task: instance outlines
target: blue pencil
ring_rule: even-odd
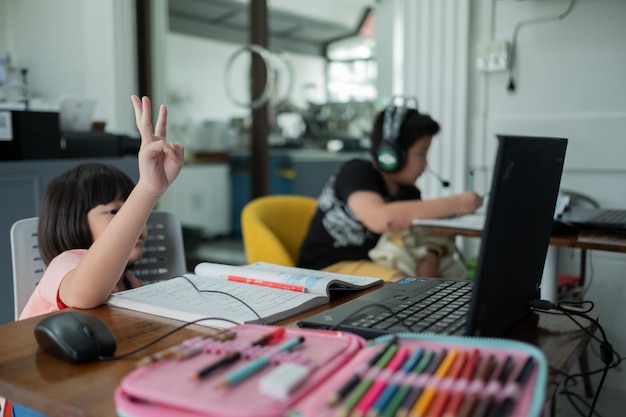
[[[399,382],[392,382],[383,391],[367,413],[367,417],[374,417],[379,415],[380,413],[391,399],[400,386]],[[405,374],[410,372],[421,358],[424,352],[424,348],[419,348],[407,361],[400,370]]]
[[[271,353],[263,355],[225,376],[224,379],[217,383],[221,386],[228,385],[234,385],[251,376],[267,366],[270,362],[273,354],[284,351],[289,351],[305,341],[303,336],[290,340],[277,347],[278,348]]]

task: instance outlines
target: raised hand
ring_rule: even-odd
[[[182,143],[166,141],[167,107],[160,105],[159,113],[154,131],[152,123],[151,102],[147,96],[140,98],[134,94],[131,98],[135,113],[136,123],[141,136],[141,143],[138,158],[140,178],[139,182],[149,191],[160,197],[179,174],[184,164],[184,149]]]

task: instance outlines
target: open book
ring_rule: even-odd
[[[355,290],[368,288],[383,283],[381,279],[333,273],[301,268],[280,266],[266,263],[259,263],[243,266],[233,266],[206,262],[202,262],[195,267],[194,274],[188,274],[141,287],[111,294],[106,304],[190,322],[203,318],[211,318],[198,323],[214,327],[225,328],[234,325],[223,318],[238,323],[257,323],[270,324],[329,302],[331,291],[341,289]],[[300,287],[300,291],[272,287],[270,283],[277,283],[281,286],[290,287]],[[256,284],[241,282],[241,278],[257,281]]]
[[[462,215],[444,218],[418,219],[413,220],[413,226],[429,226],[451,228],[481,231],[483,230],[485,221],[485,213],[474,213],[472,214]]]

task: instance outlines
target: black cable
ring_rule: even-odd
[[[149,342],[148,343],[133,350],[119,355],[103,357],[97,358],[101,361],[105,361],[121,359],[134,354],[151,346],[190,325],[195,324],[202,321],[209,320],[219,320],[231,323],[237,325],[239,323],[232,320],[218,317],[205,317],[189,322],[187,322],[177,327]],[[219,335],[219,331],[215,333]]]
[[[600,359],[604,363],[604,367],[594,371],[572,375],[568,375],[564,382],[565,387],[571,379],[576,377],[593,375],[602,372],[602,375],[591,404],[584,403],[588,406],[589,412],[588,417],[595,415],[600,415],[594,410],[607,374],[609,369],[617,367],[622,362],[622,357],[619,355],[608,341],[604,330],[598,321],[587,314],[593,310],[594,304],[592,301],[571,302],[563,301],[556,304],[546,300],[533,300],[530,304],[531,308],[544,311],[554,309],[559,311],[564,314],[593,339],[600,343]],[[574,316],[582,317],[594,324],[601,333],[602,339],[599,338],[579,322]],[[578,396],[567,390],[563,390],[560,394],[565,395],[572,406],[578,411],[581,416],[584,416],[583,411],[579,409],[572,399]],[[580,311],[567,308],[568,306],[581,308]]]
[[[202,293],[213,293],[218,294],[225,295],[234,299],[238,301],[248,308],[248,309],[254,313],[259,320],[261,324],[266,325],[268,324],[253,308],[244,301],[237,297],[233,295],[226,292],[214,290],[206,290],[200,289],[187,277],[183,275],[177,276],[183,278],[192,285],[197,292]]]
[[[105,357],[99,357],[98,359],[102,361],[117,360],[129,356],[147,348],[171,335],[192,324],[195,324],[202,321],[211,320],[219,320],[231,323],[237,325],[241,323],[229,319],[218,317],[205,317],[189,322],[187,322],[173,329],[165,334],[142,346],[126,353],[118,355]],[[177,277],[183,278],[199,293],[212,293],[224,295],[232,298],[238,301],[248,308],[259,320],[262,325],[268,325],[260,315],[260,314],[244,301],[233,295],[222,291],[212,290],[206,290],[200,289],[187,277],[183,275],[178,275]]]

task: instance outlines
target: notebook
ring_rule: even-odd
[[[626,231],[626,209],[592,208],[580,208],[574,207],[565,211],[560,215],[559,220],[573,225],[581,229],[598,229],[605,230]]]
[[[61,131],[66,132],[87,132],[91,131],[93,116],[96,105],[96,99],[81,97],[63,97],[61,100],[59,114],[60,112],[60,123]]]
[[[348,331],[370,338],[389,333],[413,331],[480,336],[501,336],[530,311],[529,302],[539,297],[539,289],[550,235],[568,139],[556,138],[497,135],[498,145],[484,228],[474,281],[466,281],[411,277],[396,282],[299,322],[299,327]],[[414,318],[417,313],[430,312],[431,318]]]

